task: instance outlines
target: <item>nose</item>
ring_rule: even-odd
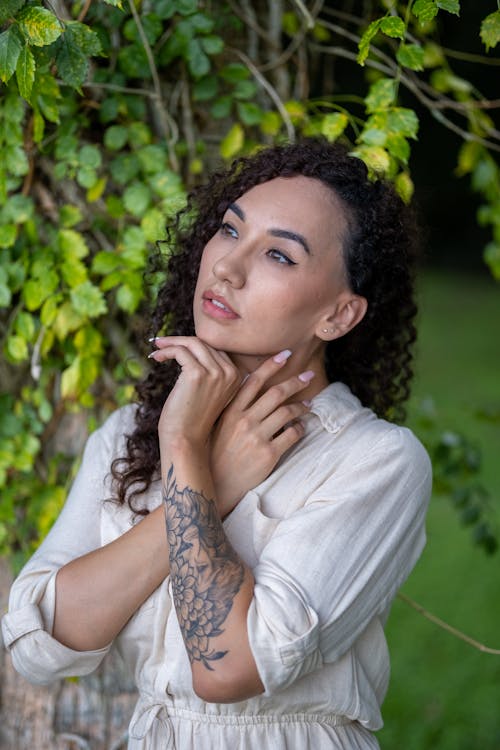
[[[231,286],[238,289],[244,286],[246,278],[245,264],[242,256],[234,249],[216,260],[213,266],[213,274],[219,281],[226,282]]]

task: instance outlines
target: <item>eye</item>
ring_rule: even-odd
[[[220,229],[220,233],[224,236],[228,236],[234,238],[238,238],[238,233],[234,226],[227,222],[223,222],[221,225]]]
[[[280,264],[285,264],[290,266],[297,265],[291,258],[281,251],[276,249],[270,249],[267,253],[268,257],[269,257],[275,261]]]

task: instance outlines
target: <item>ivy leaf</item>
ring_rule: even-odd
[[[10,79],[16,69],[17,62],[21,52],[22,46],[14,27],[12,26],[0,35],[0,79],[5,83]]]
[[[437,0],[437,6],[441,9],[458,16],[460,13],[460,4],[459,0]]]
[[[55,15],[48,10],[40,7],[30,6],[23,9],[16,18],[20,29],[27,41],[34,46],[46,46],[51,44],[57,40],[62,33],[63,29],[62,25]]]
[[[90,318],[97,317],[103,314],[107,311],[107,306],[103,294],[97,287],[88,280],[71,289],[70,296],[72,305],[77,314]]]
[[[334,141],[343,133],[347,126],[349,121],[346,114],[337,112],[335,113],[328,114],[322,119],[321,126],[321,133],[330,141]]]
[[[434,19],[438,12],[438,7],[435,0],[417,0],[412,7],[412,12],[419,20],[422,25],[425,24]]]
[[[397,51],[396,57],[399,64],[412,70],[419,71],[424,70],[424,48],[417,44],[402,44]]]
[[[240,151],[244,143],[244,132],[242,127],[239,123],[235,123],[222,141],[219,148],[221,156],[225,159],[230,159]]]
[[[365,100],[366,108],[368,113],[374,112],[378,110],[388,109],[394,102],[396,94],[396,82],[394,79],[384,78],[375,82],[370,88],[369,93]]]
[[[262,109],[256,104],[252,102],[237,102],[237,110],[239,118],[244,124],[249,126],[258,124],[261,122],[263,115]]]
[[[357,63],[363,66],[368,55],[371,41],[375,37],[379,30],[382,22],[385,19],[378,19],[369,24],[361,38],[358,47],[359,53],[358,51]]]
[[[480,33],[481,38],[487,50],[493,48],[500,40],[500,10],[498,10],[489,15],[482,21]]]
[[[382,19],[380,26],[380,30],[385,34],[390,37],[395,38],[404,39],[406,29],[404,21],[400,17],[396,16],[389,16]]]
[[[16,76],[20,94],[25,99],[29,102],[35,76],[35,68],[36,66],[33,54],[29,46],[25,45],[22,50],[17,61],[16,70]]]
[[[0,24],[2,24],[14,15],[24,4],[26,0],[3,0],[0,9]]]
[[[207,74],[210,69],[210,60],[202,48],[200,41],[195,38],[189,41],[187,48],[185,57],[190,71],[195,78],[199,78]]]
[[[56,64],[58,72],[62,79],[68,84],[76,88],[80,87],[87,77],[89,64],[87,56],[83,50],[75,41],[70,28],[66,28],[59,40],[56,56]]]

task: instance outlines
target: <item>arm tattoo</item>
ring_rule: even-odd
[[[169,470],[164,494],[167,532],[170,553],[170,575],[175,608],[190,661],[201,661],[207,669],[212,670],[209,662],[223,658],[227,651],[213,651],[209,640],[223,633],[222,626],[232,607],[233,601],[241,586],[244,576],[244,566],[225,536],[214,502],[189,487],[181,490],[176,483],[172,465]]]

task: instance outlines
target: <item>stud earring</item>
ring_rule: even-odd
[[[333,327],[332,329],[324,329],[326,328],[322,329],[322,332],[327,333],[333,333],[334,331]]]

